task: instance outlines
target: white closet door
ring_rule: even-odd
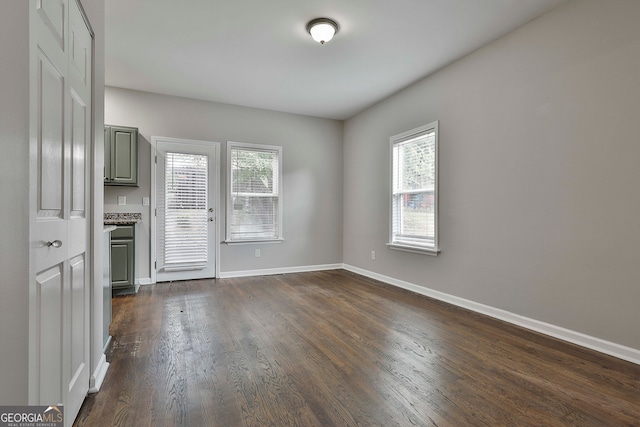
[[[32,0],[30,4],[30,24],[35,35],[31,48],[32,68],[31,129],[32,159],[30,213],[34,272],[30,295],[30,403],[41,405],[65,405],[65,425],[71,425],[88,391],[90,362],[89,357],[90,319],[89,241],[90,165],[92,121],[91,109],[92,101],[92,35],[75,0]]]

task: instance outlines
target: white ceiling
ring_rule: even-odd
[[[106,85],[218,102],[335,119],[345,119],[557,6],[564,0],[187,0],[106,0]],[[324,45],[314,42],[306,31],[306,22],[318,17],[329,17],[339,22],[340,30],[333,40]]]

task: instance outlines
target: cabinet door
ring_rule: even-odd
[[[138,130],[135,128],[112,126],[110,128],[110,184],[121,185],[138,185]]]
[[[111,180],[111,153],[110,155],[111,150],[110,139],[110,127],[105,125],[104,132],[104,166],[103,170],[104,180],[105,183],[109,183]]]
[[[111,282],[113,288],[129,287],[134,285],[134,239],[123,239],[121,240],[112,240],[111,245]]]

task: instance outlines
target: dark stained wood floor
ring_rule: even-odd
[[[640,425],[640,366],[533,333],[505,323],[340,270],[250,278],[179,282],[142,287],[138,295],[115,298],[111,330],[114,340],[108,355],[111,364],[100,393],[88,396],[74,425],[79,426],[380,426],[606,426]]]

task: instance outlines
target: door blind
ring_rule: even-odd
[[[164,249],[164,270],[171,271],[201,269],[206,268],[208,260],[208,202],[207,198],[208,190],[208,159],[207,155],[167,152],[165,156],[165,206]]]

